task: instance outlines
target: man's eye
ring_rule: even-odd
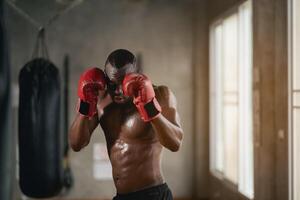
[[[109,83],[108,86],[109,89],[113,91],[115,91],[117,87],[117,84],[111,83]]]

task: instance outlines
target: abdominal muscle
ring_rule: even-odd
[[[164,182],[162,177],[160,165],[161,161],[161,153],[162,147],[158,141],[139,141],[126,141],[122,139],[117,139],[115,143],[111,146],[110,151],[110,158],[112,166],[114,182],[118,193],[123,194],[133,192],[153,186],[161,184]]]

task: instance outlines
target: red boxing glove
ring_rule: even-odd
[[[151,81],[146,76],[142,74],[131,73],[126,75],[123,81],[123,89],[124,95],[129,96],[134,98],[134,103],[136,106],[140,114],[142,119],[146,122],[147,122],[157,117],[161,111],[161,108],[156,98],[155,99],[155,94]]]
[[[98,99],[99,91],[104,90],[105,90],[106,85],[106,81],[104,72],[100,69],[95,67],[96,68],[91,68],[85,71],[80,77],[79,83],[78,86],[78,94],[79,98],[78,107],[78,112],[85,116],[92,117],[97,113],[97,103]]]

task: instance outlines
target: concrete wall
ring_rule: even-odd
[[[209,197],[209,128],[209,74],[208,51],[209,47],[208,22],[208,1],[203,1],[197,1],[197,4],[195,6],[195,17],[194,26],[195,30],[194,39],[194,50],[193,54],[194,56],[193,60],[194,64],[193,72],[194,76],[194,105],[195,109],[194,116],[194,127],[195,133],[194,137],[195,145],[194,151],[195,163],[195,171],[194,194],[197,198],[204,199]]]
[[[168,85],[174,92],[178,101],[178,108],[185,134],[182,149],[177,153],[172,153],[164,150],[163,163],[163,171],[166,179],[176,197],[187,197],[192,194],[193,166],[193,145],[192,141],[193,137],[192,78],[193,18],[191,10],[192,6],[190,1],[171,0],[157,1],[129,1],[89,0],[76,7],[52,25],[47,32],[48,40],[48,46],[51,60],[61,69],[64,55],[68,53],[71,59],[70,78],[70,95],[69,99],[70,121],[74,117],[77,98],[76,93],[77,82],[81,72],[88,66],[97,66],[102,67],[107,56],[111,51],[117,48],[126,48],[136,53],[141,53],[143,59],[144,71],[152,79],[154,83]],[[116,193],[112,181],[96,181],[92,175],[92,143],[104,142],[103,132],[98,128],[94,133],[90,146],[78,153],[71,153],[71,161],[75,176],[75,188],[66,196],[70,198],[109,198]],[[34,44],[37,30],[12,9],[8,8],[7,18],[11,44],[11,55],[13,79],[16,86],[19,69],[30,59]],[[21,7],[38,20],[44,21],[57,7],[45,6],[33,1],[24,3],[16,1]],[[14,98],[18,98],[16,93]]]

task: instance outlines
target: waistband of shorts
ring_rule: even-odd
[[[158,185],[147,188],[133,192],[122,194],[117,193],[118,198],[119,197],[126,198],[134,196],[138,196],[146,193],[159,192],[159,193],[164,191],[168,189],[169,189],[167,183],[163,183],[163,184]]]

